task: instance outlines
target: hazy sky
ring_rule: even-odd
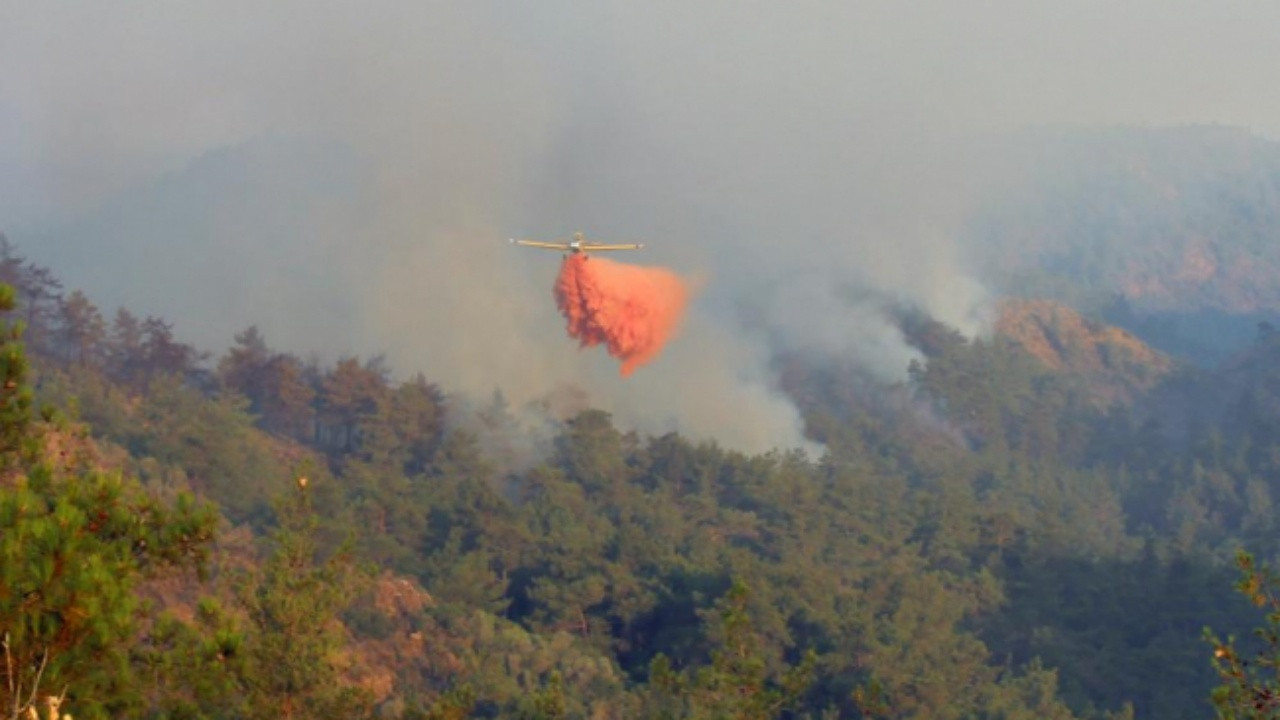
[[[912,353],[878,310],[881,299],[911,302],[970,332],[978,330],[986,298],[954,245],[954,229],[979,186],[983,136],[1029,125],[1226,123],[1279,138],[1280,3],[1159,1],[697,2],[238,2],[24,3],[0,0],[0,230],[108,309],[118,304],[172,318],[183,336],[210,348],[223,348],[236,330],[258,322],[272,343],[285,349],[388,354],[401,373],[421,369],[453,390],[483,393],[500,384],[519,400],[574,382],[625,422],[653,431],[674,427],[752,450],[798,439],[795,412],[771,387],[770,351],[779,346],[859,357],[882,377],[899,377]],[[647,241],[645,260],[700,278],[702,289],[682,336],[659,362],[623,382],[607,357],[579,353],[564,336],[549,295],[557,258],[518,253],[503,242],[508,235],[555,235],[580,230],[602,238]]]

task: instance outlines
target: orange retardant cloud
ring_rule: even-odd
[[[676,335],[690,294],[685,282],[673,272],[663,268],[635,266],[583,254],[572,254],[564,260],[555,285],[555,301],[566,319],[568,334],[578,340],[583,348],[604,344],[609,353],[621,361],[621,376],[628,376],[638,367],[654,359],[668,341]]]

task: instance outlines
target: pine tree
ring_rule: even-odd
[[[248,398],[255,413],[261,414],[261,407],[264,390],[263,372],[271,357],[271,353],[261,333],[256,326],[252,326],[234,336],[235,344],[218,363],[218,375],[224,384]]]
[[[717,641],[710,665],[677,673],[664,655],[657,656],[650,667],[649,717],[706,720],[769,720],[780,717],[797,702],[811,684],[817,656],[810,651],[801,662],[779,676],[771,678],[760,638],[747,611],[749,592],[744,582],[736,581],[717,605],[712,632]]]
[[[106,325],[98,308],[80,291],[76,290],[60,303],[55,334],[58,353],[67,364],[97,366],[100,360],[106,336]]]
[[[361,421],[377,413],[380,401],[387,392],[385,371],[377,360],[371,360],[362,366],[357,358],[343,358],[321,382],[321,393],[319,398],[324,428],[328,436],[324,444],[339,454],[349,453],[359,446]]]
[[[9,471],[21,460],[29,461],[33,458],[34,440],[30,431],[32,396],[26,381],[28,365],[21,341],[23,328],[21,323],[0,322],[0,470]],[[14,308],[16,300],[13,289],[6,285],[0,285],[0,312],[9,312]]]
[[[171,507],[145,494],[136,482],[71,461],[50,462],[44,458],[43,442],[54,434],[71,435],[70,429],[33,422],[20,327],[3,323],[0,331],[0,450],[4,471],[0,481],[0,642],[3,646],[3,680],[0,684],[0,708],[14,718],[36,705],[67,702],[81,719],[114,716],[130,705],[127,652],[135,630],[137,605],[133,590],[140,578],[168,566],[203,567],[214,526],[215,513],[182,494]],[[13,290],[0,286],[0,310],[13,308]]]
[[[1205,639],[1214,646],[1212,663],[1222,683],[1212,691],[1211,699],[1220,720],[1274,720],[1280,717],[1280,580],[1268,566],[1257,564],[1251,554],[1240,550],[1236,560],[1242,575],[1235,588],[1256,606],[1266,610],[1265,625],[1254,632],[1263,645],[1250,660],[1245,658],[1237,648],[1233,637],[1222,640],[1206,627]]]
[[[318,563],[318,518],[313,509],[308,481],[302,476],[290,496],[278,502],[278,527],[272,536],[273,553],[243,588],[241,597],[248,615],[244,684],[250,718],[266,720],[289,720],[293,718],[354,718],[369,714],[368,693],[342,682],[338,656],[343,638],[339,615],[348,607],[364,577],[344,550]]]
[[[112,323],[109,336],[108,351],[109,369],[112,377],[125,383],[134,384],[141,382],[145,371],[145,358],[143,350],[143,333],[141,321],[127,309],[120,307],[117,311]]]

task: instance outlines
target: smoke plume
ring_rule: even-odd
[[[674,273],[663,268],[634,266],[600,258],[590,259],[585,254],[573,254],[565,258],[554,289],[557,305],[567,321],[567,332],[585,348],[603,344],[610,354],[621,361],[620,374],[627,377],[638,367],[654,359],[678,330],[689,296],[686,284]]]
[[[112,312],[117,304],[173,320],[182,339],[218,353],[242,329],[256,323],[274,347],[306,355],[385,352],[398,375],[422,372],[455,395],[487,399],[497,387],[515,408],[570,386],[629,430],[680,433],[752,452],[803,444],[803,423],[776,383],[778,353],[826,354],[899,380],[914,353],[882,308],[912,305],[967,332],[979,331],[987,299],[957,233],[987,181],[975,170],[1000,160],[976,139],[1039,123],[1228,122],[1280,134],[1280,106],[1273,91],[1280,3],[1172,0],[1064,3],[990,2],[677,2],[403,2],[136,0],[125,14],[104,3],[0,3],[0,228],[28,255]],[[561,336],[564,320],[544,295],[560,259],[510,252],[506,237],[557,234],[574,230],[646,241],[652,263],[710,279],[690,301],[680,338],[623,383],[615,360],[602,352],[580,352]]]

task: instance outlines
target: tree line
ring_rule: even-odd
[[[968,339],[925,317],[903,316],[904,333],[923,353],[906,382],[885,387],[849,364],[785,358],[785,387],[803,409],[809,434],[828,448],[819,459],[783,449],[754,457],[673,434],[648,438],[617,428],[608,414],[589,408],[553,419],[535,435],[500,397],[477,409],[420,376],[397,382],[380,359],[344,358],[326,366],[274,350],[256,328],[247,329],[216,359],[178,341],[168,322],[117,311],[114,320],[3,243],[0,280],[14,286],[0,427],[10,465],[0,499],[7,561],[0,597],[14,655],[4,707],[53,696],[78,717],[517,717],[1186,718],[1211,715],[1210,691],[1219,681],[1209,651],[1233,646],[1205,643],[1203,627],[1244,636],[1256,612],[1230,594],[1235,549],[1244,546],[1273,563],[1280,406],[1279,344],[1267,329],[1227,373],[1179,371],[1134,403],[1100,406],[1088,390],[1095,379],[1045,367],[1007,338]],[[31,394],[17,324],[35,367]],[[515,446],[538,448],[529,462],[512,462]]]

